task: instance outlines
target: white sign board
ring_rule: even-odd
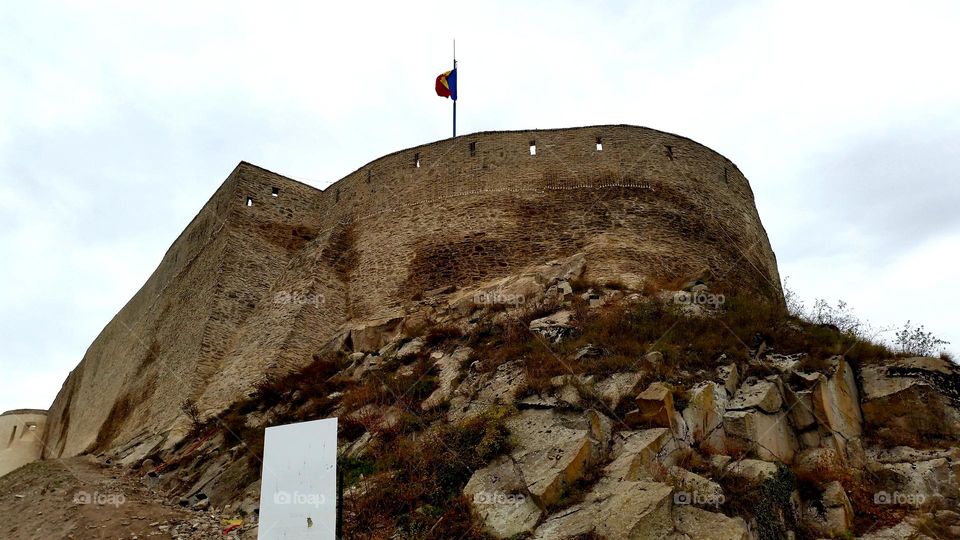
[[[258,533],[259,540],[335,539],[337,482],[336,463],[337,439],[337,419],[333,418],[266,428],[265,436]]]

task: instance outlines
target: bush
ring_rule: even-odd
[[[181,412],[188,417],[191,423],[191,435],[197,435],[201,433],[205,427],[205,423],[203,420],[198,407],[194,401],[189,399],[187,399],[181,402],[180,407]]]
[[[895,335],[894,342],[899,352],[909,355],[916,356],[935,356],[941,353],[945,345],[951,343],[937,337],[931,332],[924,331],[924,326],[913,327],[909,319]]]

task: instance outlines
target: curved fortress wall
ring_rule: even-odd
[[[46,411],[38,410],[25,410],[21,409],[4,412],[0,416],[0,477],[24,465],[39,459],[42,453],[43,443],[42,437],[46,420]]]
[[[747,180],[730,160],[686,138],[629,125],[472,134],[400,151],[371,162],[322,191],[242,162],[174,243],[150,279],[103,331],[66,382],[51,410],[48,435],[53,455],[66,455],[131,442],[145,447],[177,438],[187,428],[178,407],[186,399],[197,401],[203,411],[217,411],[243,395],[266,371],[284,371],[304,365],[345,323],[394,315],[423,292],[448,285],[465,286],[512,273],[527,266],[583,251],[587,257],[587,277],[599,280],[658,281],[704,276],[716,290],[744,289],[780,300],[776,261],[759,218]]]

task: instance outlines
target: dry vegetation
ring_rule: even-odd
[[[452,324],[431,324],[424,334],[425,352],[407,359],[384,358],[379,370],[354,381],[344,371],[349,363],[342,354],[315,356],[313,363],[299,373],[263,379],[252,396],[202,425],[197,424],[195,434],[221,431],[229,442],[245,444],[257,457],[263,454],[263,425],[293,422],[337,415],[342,442],[348,443],[369,432],[374,437],[362,455],[340,459],[347,489],[345,531],[348,538],[482,538],[460,493],[473,472],[510,448],[503,420],[516,411],[501,407],[462,424],[448,424],[443,407],[424,413],[419,405],[437,386],[437,375],[428,351],[468,344],[474,351],[467,363],[479,372],[491,372],[505,362],[522,360],[528,380],[527,394],[547,391],[552,376],[572,374],[602,375],[625,371],[640,371],[648,381],[664,380],[681,386],[704,378],[706,372],[735,361],[750,375],[762,375],[764,367],[750,360],[760,342],[782,354],[805,353],[805,368],[825,367],[827,358],[841,353],[853,364],[872,363],[895,355],[889,348],[871,342],[855,332],[789,315],[784,306],[744,297],[729,297],[722,309],[708,316],[692,317],[653,293],[631,297],[623,296],[601,308],[591,309],[580,298],[566,308],[572,311],[573,334],[556,344],[529,331],[529,321],[555,312],[560,306],[551,303],[509,310],[486,308],[467,332]],[[786,468],[759,491],[750,491],[727,478],[724,488],[730,494],[725,511],[757,518],[769,538],[780,534],[777,523],[794,523],[795,516],[781,516],[792,489],[810,490],[814,479],[796,478]],[[889,511],[881,515],[867,498],[876,490],[849,477],[838,479],[848,488],[859,519],[894,524],[899,516]],[[574,504],[590,486],[589,478],[569,489],[558,506]],[[653,350],[663,355],[654,362],[644,359]],[[593,289],[596,284],[576,283],[577,289]],[[577,352],[589,347],[593,353],[577,357]],[[589,387],[580,391],[589,404]],[[698,471],[698,463],[687,463],[690,468]],[[260,460],[250,460],[250,467],[256,467]],[[388,422],[384,411],[393,411]],[[184,414],[195,416],[188,406]]]

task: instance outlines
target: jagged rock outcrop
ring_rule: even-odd
[[[522,471],[510,456],[503,456],[475,473],[464,488],[464,495],[469,499],[474,510],[482,521],[485,532],[497,538],[511,538],[532,530],[536,527],[544,513],[540,506],[535,502],[529,489]]]
[[[869,426],[879,431],[882,436],[896,440],[901,437],[912,437],[943,436],[960,437],[960,368],[941,358],[907,358],[897,360],[886,365],[866,367],[861,373],[864,394],[863,411],[864,418]]]
[[[614,540],[658,539],[667,537],[674,529],[671,511],[671,488],[667,484],[644,481],[625,481],[617,483],[602,481],[585,497],[583,502],[549,517],[533,534],[535,540],[572,539],[591,533],[603,538]]]

